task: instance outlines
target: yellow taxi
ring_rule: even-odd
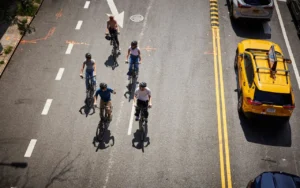
[[[248,117],[254,114],[259,114],[265,116],[278,116],[288,120],[292,114],[295,107],[294,95],[290,78],[290,73],[288,69],[288,64],[290,64],[291,60],[284,57],[280,48],[276,43],[264,40],[257,40],[247,39],[239,43],[236,52],[234,66],[237,72],[238,82],[238,112],[244,114]]]

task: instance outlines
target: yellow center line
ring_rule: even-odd
[[[226,185],[225,174],[227,178],[227,187],[232,188],[231,170],[230,163],[230,154],[229,149],[228,132],[227,123],[226,110],[224,88],[223,73],[221,48],[220,39],[219,23],[218,16],[218,4],[217,0],[210,0],[210,4],[211,26],[212,30],[214,57],[214,69],[215,75],[216,95],[217,114],[218,128],[219,151],[220,159],[220,164],[221,182],[222,188],[226,188]],[[225,163],[224,160],[224,153],[225,155]],[[225,172],[225,166],[226,168],[226,175]],[[219,103],[221,99],[221,104]]]
[[[220,40],[219,29],[216,29],[217,35],[216,40],[217,38],[218,56],[219,71],[220,77],[220,83],[222,108],[223,126],[225,147],[225,151],[226,163],[227,178],[228,188],[232,188],[231,172],[230,163],[230,157],[228,139],[227,121],[226,116],[226,110],[224,92],[223,73],[222,63],[221,54],[221,49]]]
[[[216,42],[215,37],[216,39],[215,29],[212,29],[213,34],[212,39],[213,37],[214,62],[215,83],[216,87],[216,94],[217,112],[218,131],[219,147],[220,163],[221,181],[222,188],[225,188],[226,185],[225,184],[224,165],[224,161],[223,144],[222,128],[221,123],[221,116],[220,101],[219,94],[220,96],[219,87],[218,70],[217,53]]]

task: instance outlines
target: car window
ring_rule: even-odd
[[[271,0],[244,0],[245,3],[251,5],[257,5],[255,6],[260,5],[269,5],[271,2]]]
[[[257,88],[256,88],[254,96],[254,100],[261,102],[265,104],[281,105],[292,105],[292,98],[291,94],[287,94],[275,93],[262,91]]]
[[[253,68],[252,59],[250,55],[246,53],[244,55],[244,60],[245,70],[249,86],[250,87],[252,86],[254,79],[254,72]]]

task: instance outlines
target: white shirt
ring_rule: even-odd
[[[139,52],[139,48],[137,47],[134,49],[131,48],[131,46],[129,47],[130,53],[131,55],[138,56],[139,55],[138,50]]]
[[[147,101],[149,100],[149,96],[151,96],[151,91],[147,86],[144,91],[142,91],[138,88],[136,89],[135,94],[136,98],[139,100],[143,101]]]

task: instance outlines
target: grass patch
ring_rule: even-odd
[[[4,64],[5,63],[2,59],[2,61],[0,61],[0,64]]]
[[[37,11],[38,7],[38,5],[35,5],[33,0],[27,0],[20,2],[19,0],[17,3],[17,14],[21,16],[34,16]]]
[[[4,49],[4,53],[7,54],[8,54],[12,51],[13,47],[12,46],[8,46]]]

